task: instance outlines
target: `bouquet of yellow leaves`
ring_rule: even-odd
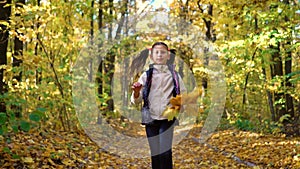
[[[177,97],[172,97],[170,100],[170,104],[173,106],[166,108],[166,109],[162,114],[165,118],[166,116],[169,121],[170,121],[174,119],[174,117],[178,116],[178,114],[180,110],[182,104],[181,103],[181,98],[182,96],[180,95],[175,96]]]
[[[181,109],[182,105],[195,104],[200,94],[201,96],[202,91],[200,90],[196,90],[190,93],[185,93],[181,95],[177,95],[176,97],[172,97],[170,100],[171,107],[166,108],[166,110],[161,114],[165,117],[170,121],[174,119],[174,117],[177,117]]]

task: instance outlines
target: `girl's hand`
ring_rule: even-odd
[[[138,83],[140,82],[136,82],[131,86],[133,87],[131,87],[134,93],[134,97],[136,98],[139,97],[139,94],[142,87],[142,84]]]
[[[131,88],[132,88],[134,92],[139,92],[141,90],[142,86],[139,82],[135,82],[132,86]]]

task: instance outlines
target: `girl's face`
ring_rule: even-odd
[[[151,58],[155,64],[166,64],[167,62],[170,58],[169,52],[164,45],[156,45],[152,50],[151,54]]]

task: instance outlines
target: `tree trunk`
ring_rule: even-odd
[[[0,24],[0,66],[7,65],[7,51],[8,43],[9,33],[6,26],[2,24]],[[0,20],[9,22],[8,21],[11,14],[11,8],[10,3],[11,5],[11,0],[7,0],[5,1],[0,3],[0,11],[1,15],[0,16]],[[6,93],[7,89],[7,84],[3,81],[4,79],[4,69],[2,68],[0,68],[0,95],[2,95]],[[6,112],[6,105],[4,100],[0,100],[0,112]]]
[[[246,104],[246,100],[247,100],[246,96],[246,92],[249,78],[250,74],[250,72],[247,72],[245,79],[245,83],[243,89],[243,100],[242,102],[243,108]],[[256,48],[252,56],[251,61],[254,61],[255,56],[258,49],[259,48]]]
[[[99,98],[103,96],[103,77],[102,79],[103,71],[103,56],[100,55],[102,54],[99,54],[98,59],[99,67],[98,65],[96,80],[98,86],[97,90],[98,92],[98,96]],[[102,35],[103,21],[103,0],[99,0],[98,18],[98,26],[99,34]],[[97,122],[98,124],[102,124],[102,118],[100,110],[98,113]],[[101,49],[102,44],[96,44],[98,45],[98,49]],[[100,105],[98,106],[102,107],[102,105]]]
[[[127,75],[129,71],[129,58],[124,58],[124,65],[123,70],[124,68],[123,76],[121,77],[122,83],[122,97],[121,95],[123,104],[124,107],[128,106],[128,99],[129,101],[128,94],[128,83],[129,85],[128,79],[128,75]],[[126,53],[128,53],[127,51]]]
[[[299,118],[300,114],[300,101],[298,101],[297,107],[297,111],[296,118],[299,119],[300,117]]]
[[[16,57],[24,55],[23,54],[23,42],[17,37],[15,37],[14,40],[14,45],[13,62],[13,67],[19,67],[22,62],[22,60],[21,60]],[[18,0],[16,3],[16,8],[21,7],[25,4],[25,0]],[[21,80],[21,78],[22,72],[19,72],[19,74],[14,76],[14,77],[19,83]],[[16,14],[16,16],[20,16],[20,14]],[[19,36],[22,34],[18,33]],[[17,30],[16,32],[18,32]]]
[[[266,90],[268,101],[268,103],[270,110],[273,122],[274,120],[275,122],[275,113],[274,106],[273,97],[271,93],[267,88]],[[266,74],[266,70],[263,66],[262,71],[264,76],[264,80],[266,83],[266,79],[267,75]]]
[[[285,75],[287,75],[291,73],[292,71],[292,53],[290,49],[291,47],[291,43],[292,39],[290,38],[289,37],[287,44],[286,42],[287,48],[287,54],[285,60]],[[294,110],[293,100],[292,96],[288,93],[285,94],[286,105],[285,103],[287,113],[291,115],[292,119],[293,118],[295,117]],[[290,79],[290,77],[286,77],[288,78],[285,78],[285,87],[288,89],[293,87],[291,82],[289,81]],[[283,3],[287,5],[289,5],[289,0],[283,0]],[[285,16],[285,21],[288,22],[289,22],[289,20],[288,16]]]
[[[207,6],[207,14],[210,16],[207,18],[202,18],[205,24],[206,31],[205,34],[206,40],[210,42],[215,42],[216,38],[214,34],[213,33],[213,25],[211,19],[213,15],[213,5],[209,3]],[[205,47],[204,50],[204,65],[206,68],[209,64],[209,48]],[[204,78],[202,81],[202,87],[205,89],[207,89],[208,85],[208,79]],[[203,13],[204,13],[204,11],[201,6],[200,1],[197,2],[199,10]]]
[[[20,37],[15,37],[14,40],[14,45],[13,60],[13,64],[12,62],[13,67],[16,67],[17,72],[14,73],[18,73],[14,75],[14,80],[15,78],[17,82],[21,82],[22,77],[22,73],[20,69],[19,71],[17,67],[19,67],[21,65],[22,61],[21,59],[18,59],[18,57],[23,55],[23,42],[18,38]],[[21,106],[13,105],[11,107],[15,113],[16,117],[20,117],[22,116],[21,111],[22,113],[22,109]],[[25,0],[19,0],[16,3],[16,7],[19,8],[17,7],[21,8],[25,3]],[[20,33],[18,33],[18,36],[22,36],[22,34]],[[20,16],[20,14],[16,14],[16,16]],[[15,28],[18,29],[18,28],[19,27]],[[17,30],[16,32],[18,32]],[[15,83],[14,85],[16,85]]]
[[[98,95],[101,96],[103,95],[103,80],[102,76],[103,66],[103,56],[99,55],[98,57],[98,61],[99,65],[98,67],[96,80],[98,85]],[[100,34],[102,34],[103,22],[103,0],[99,0],[99,4],[98,17],[98,29]],[[98,44],[98,49],[101,49],[102,44]]]
[[[112,81],[114,69],[115,56],[115,52],[113,51],[113,47],[109,50],[112,50],[105,56],[104,69],[104,74],[107,78],[105,90],[105,93],[107,93],[109,97],[107,101],[107,111],[111,111],[111,113],[114,109],[114,103],[112,97],[113,84]],[[109,15],[112,19],[113,17],[113,0],[109,0]],[[113,23],[112,25],[113,20],[111,20],[110,23],[108,36],[108,40],[111,41],[112,41],[112,29]]]
[[[285,104],[287,113],[291,115],[292,118],[295,117],[294,110],[293,100],[292,96],[288,93],[286,93],[285,96],[286,103]],[[285,60],[285,75],[287,75],[291,73],[292,71],[292,53],[289,51],[287,54],[287,56]],[[285,78],[285,85],[287,89],[288,89],[293,87],[291,82],[289,81],[290,79],[290,77],[286,77],[288,78]],[[287,42],[288,48],[289,48],[291,43],[289,42]]]
[[[93,46],[94,45],[93,40],[94,42],[94,17],[93,19],[94,14],[95,13],[91,12],[90,17],[90,42],[91,44],[89,45]],[[89,73],[88,77],[90,82],[92,82],[93,74],[94,73],[93,70],[93,59],[92,57],[89,61]],[[94,0],[92,0],[91,3],[91,9],[94,9]]]
[[[105,89],[105,93],[107,93],[109,97],[107,101],[107,111],[113,111],[114,109],[114,102],[112,98],[113,91],[113,87],[114,85],[112,80],[113,78],[115,66],[114,67],[115,57],[115,51],[112,50],[114,49],[110,49],[113,51],[111,51],[108,53],[105,61],[104,74],[107,78],[107,81],[105,85],[106,85]]]
[[[280,54],[280,45],[278,42],[275,47],[275,45],[270,46],[270,49],[272,49],[272,53],[271,60],[273,64],[271,66],[271,75],[272,79],[276,77],[276,76],[283,77],[283,69],[282,58]],[[275,121],[277,121],[281,118],[280,117],[286,114],[286,111],[284,107],[286,105],[279,100],[282,100],[284,97],[284,93],[282,92],[276,92],[274,93],[275,109]],[[280,85],[283,86],[283,83]]]
[[[36,77],[35,77],[36,79],[36,85],[37,85],[41,84],[42,78],[42,69],[40,68],[39,67],[36,71],[36,75],[35,73]],[[37,56],[38,56],[39,47],[39,43],[36,43],[35,46],[34,51],[34,55]],[[40,26],[40,23],[37,23],[37,30]],[[40,0],[37,1],[38,6],[40,6]],[[38,32],[36,36],[37,40],[39,36],[40,36]],[[40,100],[40,96],[38,96],[38,100]]]
[[[106,93],[108,93],[109,98],[107,102],[107,111],[113,111],[114,109],[114,102],[112,98],[113,90],[113,79],[115,67],[115,62],[116,52],[113,46],[112,47],[110,50],[111,50],[107,55],[105,61],[104,74],[107,78],[108,76],[107,84],[105,85],[110,85],[106,87]],[[121,32],[125,21],[125,15],[127,11],[128,0],[124,0],[123,2],[124,8],[122,8],[120,22],[119,20],[117,31],[116,29],[116,34],[115,39],[118,40],[119,40],[121,36]],[[110,16],[113,16],[113,0],[109,0],[109,12]],[[108,40],[112,40],[112,24],[110,24],[108,36]]]
[[[247,96],[247,89],[248,81],[250,74],[250,72],[247,72],[245,79],[245,82],[243,90],[243,102],[242,100],[243,110],[246,104]],[[258,21],[256,15],[254,18],[254,27],[256,33],[258,30]],[[253,63],[254,59],[254,58],[258,49],[258,48],[257,46],[252,56],[251,60]]]

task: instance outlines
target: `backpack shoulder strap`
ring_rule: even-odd
[[[143,89],[143,93],[144,107],[149,107],[149,103],[148,98],[150,91],[152,81],[153,67],[151,64],[150,67],[146,72],[147,78],[146,77],[145,87]]]
[[[172,76],[174,85],[173,94],[174,97],[177,97],[175,96],[180,94],[179,76],[178,73],[175,69],[175,65],[170,65],[168,66],[170,71],[171,71]]]

